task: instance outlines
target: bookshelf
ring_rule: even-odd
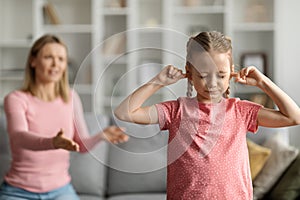
[[[53,33],[62,38],[68,46],[70,63],[69,62],[70,80],[71,84],[79,94],[84,105],[84,111],[100,113],[111,115],[114,108],[120,102],[131,92],[153,76],[166,64],[172,64],[184,70],[185,62],[185,46],[190,35],[196,32],[208,30],[215,30],[222,31],[233,39],[234,59],[237,70],[240,66],[242,54],[252,52],[262,52],[266,53],[269,77],[273,77],[273,66],[276,67],[274,51],[276,30],[274,11],[277,0],[134,0],[0,0],[0,24],[2,28],[0,34],[0,89],[1,93],[0,100],[1,105],[4,96],[10,91],[20,86],[22,82],[22,72],[16,70],[24,68],[28,51],[33,41],[40,36],[46,33]],[[186,95],[186,82],[182,81],[160,91],[148,103],[171,99]],[[232,88],[232,94],[246,96],[250,94],[259,93],[259,91],[234,84]],[[247,13],[256,11],[255,5],[260,5],[257,15],[262,18],[252,18]],[[265,9],[265,13],[260,12]]]
[[[34,33],[33,32],[32,16],[33,15],[29,14],[33,12],[32,5],[33,5],[31,0],[25,0],[23,1],[19,0],[7,1],[1,0],[0,3],[0,23],[1,27],[0,36],[0,92],[0,104],[2,104],[4,96],[12,90],[18,88],[22,80],[22,69],[24,64],[23,62],[26,58],[31,42]],[[20,15],[16,15],[17,12]]]
[[[275,38],[276,32],[276,23],[274,15],[275,7],[277,5],[276,0],[268,0],[264,1],[258,0],[232,0],[229,9],[234,11],[229,13],[230,19],[228,24],[229,28],[229,34],[233,37],[234,60],[236,64],[236,71],[243,67],[242,59],[244,54],[265,54],[265,74],[273,80],[274,74],[274,70],[276,67],[274,52],[276,44]],[[235,96],[239,96],[243,98],[250,99],[254,98],[257,96],[261,95],[262,91],[256,88],[244,86],[240,84],[235,84],[232,88]],[[254,59],[251,63],[255,63]]]

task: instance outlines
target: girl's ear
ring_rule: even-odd
[[[186,74],[188,79],[191,80],[192,76],[190,75],[192,75],[190,66],[189,66],[187,63],[185,67],[186,71]]]

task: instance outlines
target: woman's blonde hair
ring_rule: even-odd
[[[191,37],[187,43],[186,50],[187,48],[186,65],[188,67],[193,67],[192,63],[191,62],[193,53],[197,52],[197,53],[214,51],[220,53],[229,53],[230,59],[230,65],[231,67],[233,63],[232,52],[232,48],[231,39],[223,34],[219,32],[215,31],[210,31],[208,32],[201,32],[197,35],[193,37]],[[188,78],[188,83],[187,96],[191,97],[192,93],[192,84],[190,80]],[[225,97],[228,97],[230,92],[229,91],[229,87],[225,93]]]
[[[35,89],[36,80],[35,75],[35,68],[31,66],[31,64],[34,58],[36,58],[40,50],[47,44],[52,43],[56,43],[61,45],[65,47],[65,48],[67,52],[67,47],[63,42],[62,40],[57,37],[58,36],[46,34],[41,37],[35,41],[35,42],[31,48],[28,56],[25,71],[25,76],[23,85],[22,90],[26,92],[30,92],[31,94],[35,96],[37,95]],[[69,101],[69,93],[70,87],[69,89],[68,74],[68,67],[66,67],[66,69],[63,74],[61,80],[55,84],[55,94],[63,99],[64,103]]]

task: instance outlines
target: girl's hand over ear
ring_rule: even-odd
[[[65,137],[62,128],[53,139],[52,142],[53,142],[53,146],[57,149],[64,149],[70,151],[79,151],[79,145],[75,142],[72,140]]]
[[[232,75],[235,79],[235,83],[236,82],[247,85],[255,86],[260,87],[262,86],[262,82],[265,76],[255,67],[254,66],[250,66],[242,69],[238,72],[232,74]]]
[[[186,78],[186,74],[183,73],[182,70],[181,70],[177,68],[172,65],[168,65],[162,69],[162,71],[154,78],[158,79],[159,83],[165,86],[175,83],[181,79]]]

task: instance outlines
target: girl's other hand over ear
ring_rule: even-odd
[[[75,142],[72,140],[65,137],[62,128],[53,139],[52,142],[53,140],[53,146],[57,149],[64,149],[70,151],[79,151],[79,145]]]
[[[181,70],[177,68],[172,65],[168,65],[162,69],[162,71],[154,78],[158,79],[159,83],[165,86],[175,83],[181,79],[186,78],[186,74],[183,73],[182,70]]]
[[[232,73],[231,75],[235,78],[235,82],[241,83],[242,84],[254,86],[260,87],[262,84],[263,80],[265,77],[257,68],[253,66],[248,66],[250,67],[246,67],[237,72]]]

